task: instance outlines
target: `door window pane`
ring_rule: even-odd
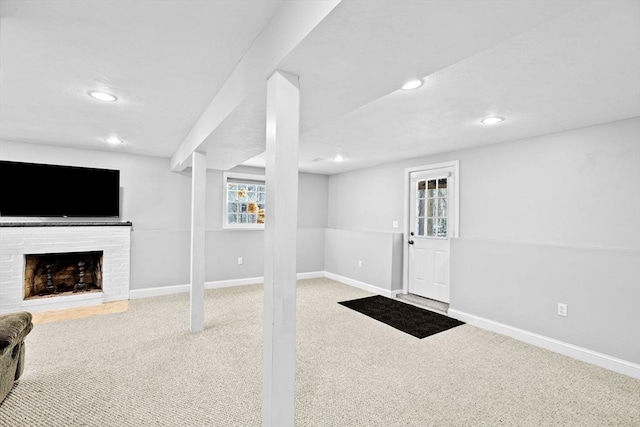
[[[436,203],[436,199],[428,199],[427,210],[427,216],[430,217],[434,217],[435,215],[436,210],[435,207]]]
[[[446,178],[442,178],[438,179],[438,196],[441,197],[447,197],[447,183],[448,179]]]
[[[427,197],[435,197],[436,195],[436,188],[437,186],[435,178],[434,180],[429,180],[427,184]]]
[[[437,215],[435,216],[442,218],[446,218],[447,216],[447,199],[445,198],[438,198],[437,201]]]
[[[428,218],[427,221],[427,236],[434,236],[435,234],[435,223],[434,219],[430,218]]]
[[[418,184],[418,192],[417,197],[420,198],[425,198],[426,194],[426,181],[419,181]]]
[[[418,217],[424,217],[425,215],[425,200],[423,199],[419,199],[418,202],[418,208],[417,213]]]

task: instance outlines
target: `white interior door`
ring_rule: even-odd
[[[413,294],[448,303],[450,298],[449,272],[450,258],[450,231],[454,229],[454,216],[449,213],[454,211],[452,204],[455,200],[453,193],[454,186],[453,179],[454,175],[453,167],[433,170],[413,172],[410,176],[409,239],[408,292]]]

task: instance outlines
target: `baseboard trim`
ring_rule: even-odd
[[[130,290],[130,299],[137,299],[150,297],[170,295],[173,294],[190,292],[190,284],[184,284],[182,285],[177,285],[161,287],[146,288],[137,290]],[[251,285],[264,283],[264,277],[258,277],[226,280],[205,282],[205,289],[217,289],[229,287]],[[303,279],[318,278],[325,277],[324,272],[320,271],[321,272],[311,272],[297,273],[297,280]]]
[[[317,272],[313,272],[299,273],[297,274],[297,278],[298,280],[305,279],[324,278],[325,276],[325,272],[323,271],[315,271]]]
[[[324,277],[333,280],[373,293],[391,298],[395,298],[397,294],[402,293],[402,290],[389,290],[385,289],[363,282],[333,273],[328,272],[324,271]]]
[[[142,289],[130,290],[130,299],[140,299],[144,298],[162,296],[180,293],[189,292],[190,285],[185,284],[183,285],[177,285],[160,287],[146,288]]]
[[[588,363],[622,374],[638,379],[640,379],[640,365],[561,341],[524,330],[454,309],[449,308],[448,313],[449,316],[465,322],[471,325],[505,335],[523,342],[537,346]]]

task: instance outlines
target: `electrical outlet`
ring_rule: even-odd
[[[568,314],[568,308],[567,304],[562,303],[558,303],[558,315],[561,316],[566,317]]]
[[[399,226],[399,222],[397,221],[393,221],[392,224],[392,228],[397,229]]]
[[[243,263],[243,259],[242,257],[238,257],[237,263],[239,264],[237,265],[242,265]]]
[[[358,267],[362,267],[362,262],[360,259],[358,262]]]

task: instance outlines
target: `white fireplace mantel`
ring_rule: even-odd
[[[0,223],[0,314],[19,311],[28,311],[32,312],[100,304],[106,302],[129,299],[130,281],[130,244],[131,222],[107,222],[103,223],[93,222],[82,223],[74,222],[47,222],[41,223],[25,222],[23,223]],[[69,296],[42,298],[24,301],[25,255],[54,253],[83,252],[88,251],[103,251],[103,271],[102,293],[80,293]]]

